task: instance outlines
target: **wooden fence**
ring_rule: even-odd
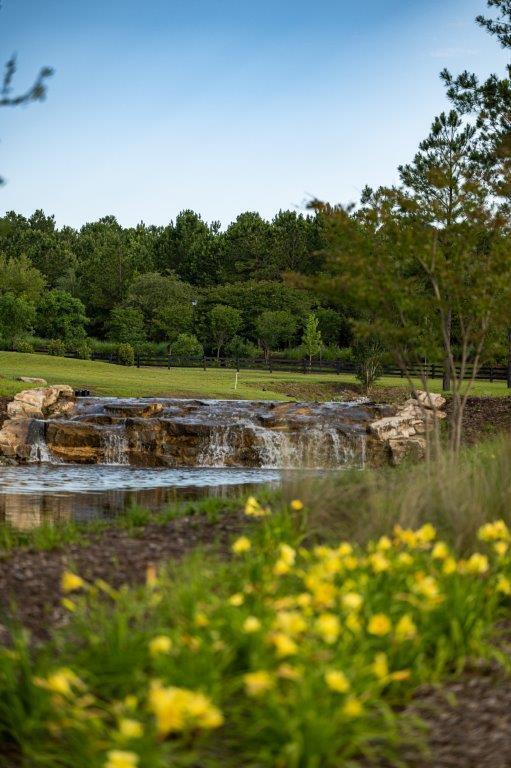
[[[291,372],[306,374],[317,373],[333,373],[339,375],[345,373],[354,373],[354,363],[341,360],[332,360],[306,359],[294,360],[280,357],[262,358],[247,358],[203,356],[197,357],[180,357],[169,355],[149,355],[140,353],[135,355],[135,366],[140,367],[153,367],[170,369],[176,367],[187,367],[205,371],[210,369],[256,370]],[[476,375],[476,380],[490,382],[505,381],[511,386],[511,370],[508,366],[488,365],[480,368]],[[408,373],[414,378],[442,379],[443,367],[435,363],[409,366]],[[119,361],[115,353],[93,352],[91,359],[117,364]],[[384,376],[405,378],[403,371],[395,365],[386,365],[382,367]],[[472,367],[468,366],[463,377],[468,380],[472,375]],[[35,351],[48,354],[48,348],[41,347]],[[68,352],[65,357],[78,358],[77,353]],[[460,367],[456,366],[459,374]]]

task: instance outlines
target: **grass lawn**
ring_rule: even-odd
[[[191,396],[225,398],[286,400],[291,399],[307,399],[307,388],[311,399],[331,396],[327,389],[355,383],[355,378],[350,375],[285,373],[281,372],[271,374],[264,371],[241,371],[238,376],[238,385],[235,391],[235,371],[231,369],[210,369],[205,372],[201,369],[177,368],[173,369],[124,367],[103,362],[78,360],[35,354],[0,352],[0,395],[9,396],[27,387],[25,383],[14,381],[20,375],[46,378],[49,384],[65,383],[77,388],[88,388],[93,394],[119,396]],[[488,383],[479,381],[472,392],[479,395],[505,396],[510,394],[504,382]],[[383,377],[378,385],[387,387],[406,386],[406,381],[397,378]],[[436,391],[440,391],[442,381],[436,380],[431,387]],[[300,384],[300,394],[293,393],[293,385]],[[291,392],[285,392],[288,384]],[[320,393],[323,386],[326,393]]]

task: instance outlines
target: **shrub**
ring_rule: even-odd
[[[176,341],[171,345],[172,355],[178,357],[201,357],[204,353],[204,348],[195,335],[188,333],[182,333],[177,336]]]
[[[62,340],[58,339],[53,339],[49,341],[48,340],[47,349],[49,355],[58,356],[64,356],[66,352],[66,346]]]
[[[381,375],[383,370],[383,359],[384,351],[379,339],[367,339],[357,342],[353,350],[353,354],[355,367],[355,375],[361,384],[364,391],[368,393]]]
[[[133,366],[135,362],[135,353],[133,347],[129,344],[124,343],[117,346],[117,360],[119,364],[127,366]]]
[[[88,340],[83,340],[83,341],[75,343],[73,351],[74,351],[79,359],[90,360],[92,356],[92,346]]]
[[[13,339],[12,346],[12,350],[17,352],[24,353],[34,353],[34,347],[31,341],[27,338],[20,337],[22,338],[17,338]]]

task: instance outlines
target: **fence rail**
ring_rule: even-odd
[[[181,357],[169,355],[146,355],[141,353],[135,355],[135,365],[140,368],[145,367],[170,368],[187,367],[205,370],[212,369],[255,370],[293,372],[306,374],[317,373],[352,374],[356,371],[354,363],[343,360],[312,360],[306,359],[292,360],[280,357],[258,358],[215,357],[211,356],[189,357]],[[487,365],[478,369],[475,380],[493,382],[502,381],[511,382],[511,371],[509,366]],[[408,374],[414,378],[441,379],[443,375],[443,367],[436,363],[408,366]],[[91,359],[116,364],[121,364],[116,353],[92,352]],[[405,378],[405,373],[397,365],[383,365],[382,376]],[[463,379],[472,378],[473,367],[467,365]],[[47,355],[50,351],[45,347],[38,347],[35,351]],[[78,353],[68,352],[64,357],[77,359]],[[460,374],[460,366],[456,365],[456,371]]]

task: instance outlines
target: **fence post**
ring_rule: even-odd
[[[269,372],[271,375],[272,371],[271,357],[268,357],[268,366]]]
[[[302,364],[303,366],[303,373],[305,374],[307,373],[306,362],[306,358],[303,358]]]
[[[168,354],[167,365],[167,367],[170,371],[171,365],[171,354]]]
[[[239,357],[236,357],[236,369],[238,373],[240,370]]]
[[[433,362],[432,367],[431,378],[434,379],[435,377],[436,371],[436,367],[434,363]]]
[[[141,367],[140,354],[141,353],[137,352],[136,357],[136,362],[137,368],[139,368]]]
[[[335,371],[338,376],[340,373],[340,361],[338,360],[336,360],[335,365]]]
[[[207,370],[206,365],[206,357],[207,356],[203,355],[203,370],[205,371]]]
[[[490,383],[493,383],[494,378],[494,374],[493,365],[490,365]]]

